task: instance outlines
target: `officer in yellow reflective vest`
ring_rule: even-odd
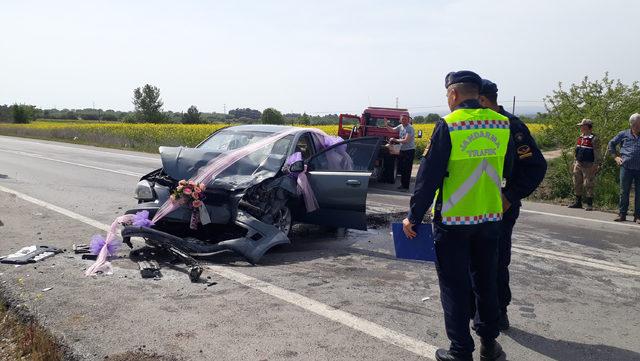
[[[414,225],[421,223],[428,208],[433,202],[433,235],[437,258],[436,265],[439,281],[447,335],[451,342],[449,349],[438,349],[435,356],[438,361],[473,360],[474,343],[470,333],[469,320],[474,317],[469,306],[475,293],[477,313],[476,332],[481,337],[480,360],[504,360],[506,356],[501,347],[495,340],[498,335],[498,310],[496,276],[497,272],[497,252],[500,220],[504,211],[501,189],[503,176],[511,170],[513,147],[510,136],[508,118],[490,109],[483,108],[478,101],[482,78],[470,71],[450,72],[445,79],[448,102],[451,113],[436,123],[429,146],[421,162],[417,176],[415,190],[411,199],[408,217],[402,221],[404,233],[410,238],[415,237]]]

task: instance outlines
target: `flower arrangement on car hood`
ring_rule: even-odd
[[[190,224],[190,228],[196,230],[198,223],[205,225],[212,222],[211,221],[208,213],[203,202],[205,197],[204,192],[206,188],[205,183],[197,183],[192,180],[180,180],[177,187],[171,192],[170,201],[179,205],[182,205],[192,209],[192,214]]]

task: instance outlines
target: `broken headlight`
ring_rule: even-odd
[[[142,201],[151,201],[155,199],[155,195],[151,185],[147,180],[141,180],[136,186],[134,198],[135,198]]]

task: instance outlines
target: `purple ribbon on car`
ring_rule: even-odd
[[[298,131],[295,127],[291,129],[281,132],[220,155],[198,170],[197,175],[190,179],[197,183],[209,184],[214,178],[236,162],[242,158],[257,151],[261,148],[270,145],[283,138]],[[84,273],[88,276],[96,274],[98,272],[111,272],[111,267],[107,260],[112,241],[114,243],[116,231],[119,225],[124,224],[131,224],[135,215],[125,215],[117,218],[112,224],[105,240],[101,244],[100,250],[97,261]],[[318,204],[306,176],[306,166],[304,171],[298,174],[297,181],[300,193],[303,195],[308,212],[318,209]],[[140,216],[136,217],[136,223],[140,222],[140,225],[152,225],[156,223],[165,216],[180,207],[179,202],[172,202],[170,198],[161,206],[153,218],[150,222],[144,222]],[[330,136],[318,129],[311,129],[309,130],[319,135],[325,148],[337,143],[339,138]],[[202,212],[207,212],[205,207],[200,207],[201,217],[203,216]]]
[[[307,212],[312,212],[318,209],[319,207],[317,200],[313,191],[310,185],[307,175],[307,164],[302,172],[290,172],[289,176],[296,179],[297,187],[298,194],[303,196],[304,201]],[[289,156],[285,162],[286,166],[290,166],[294,163],[298,161],[302,161],[302,156],[301,152],[297,152]]]

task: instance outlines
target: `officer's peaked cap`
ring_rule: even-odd
[[[482,85],[480,91],[480,95],[498,94],[498,88],[496,84],[487,79],[482,79]]]
[[[465,70],[461,71],[453,72],[448,73],[445,78],[445,88],[448,88],[450,85],[458,83],[471,83],[476,84],[480,89],[482,85],[482,78],[477,74],[471,71]]]

